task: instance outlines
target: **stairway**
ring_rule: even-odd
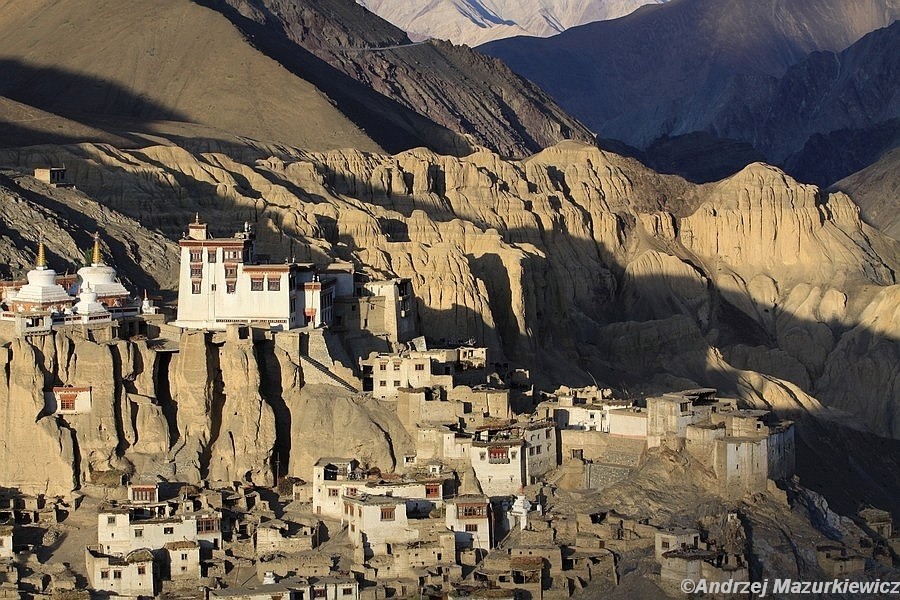
[[[320,362],[306,355],[299,355],[301,366],[308,365],[323,375],[333,384],[343,388],[353,393],[357,393],[360,391],[349,383],[334,373]]]

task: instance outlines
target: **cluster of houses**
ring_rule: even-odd
[[[691,576],[716,580],[749,578],[743,531],[736,513],[721,514],[711,528],[673,530],[608,511],[568,519],[544,510],[542,485],[562,465],[578,465],[583,472],[582,489],[601,489],[629,477],[657,446],[683,452],[715,476],[717,494],[726,502],[768,489],[769,482],[794,476],[794,426],[767,411],[748,410],[706,388],[635,399],[616,398],[609,389],[564,387],[543,396],[529,415],[514,414],[512,377],[491,360],[488,350],[464,343],[435,348],[419,336],[415,302],[409,279],[373,281],[360,276],[351,264],[268,263],[256,254],[255,235],[248,224],[230,237],[213,237],[197,214],[182,240],[177,316],[171,323],[149,300],[135,300],[101,258],[98,237],[94,241],[91,264],[69,278],[48,268],[43,242],[26,281],[3,283],[1,319],[19,335],[45,335],[61,327],[80,326],[96,340],[138,333],[164,335],[188,329],[227,330],[246,327],[272,337],[305,367],[304,380],[333,384],[369,396],[391,409],[414,441],[414,449],[387,472],[352,457],[321,457],[309,473],[295,473],[268,491],[237,483],[228,488],[200,487],[137,478],[123,487],[122,498],[108,500],[97,510],[96,539],[84,548],[84,567],[90,589],[112,596],[265,599],[432,597],[437,598],[566,598],[589,584],[617,585],[617,554],[653,548],[664,586]],[[0,590],[21,589],[14,551],[16,527],[27,517],[16,514],[0,525]],[[90,411],[90,381],[82,387],[47,388],[44,401],[50,414]],[[820,547],[819,562],[836,577],[859,569],[858,556],[844,547]],[[894,539],[889,517],[874,511],[863,517],[871,526],[874,555]],[[47,508],[28,502],[34,520],[46,518]]]

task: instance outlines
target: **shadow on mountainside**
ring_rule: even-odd
[[[115,144],[121,147],[132,145],[148,145],[146,138],[132,132],[134,128],[147,131],[145,125],[153,121],[188,121],[178,110],[160,104],[142,95],[136,95],[115,82],[88,75],[50,67],[32,65],[18,59],[4,58],[0,60],[0,97],[8,98],[20,104],[15,107],[3,102],[0,117],[0,145],[5,147],[49,143],[68,143],[90,141]],[[31,109],[37,109],[36,114],[31,115]],[[125,119],[128,123],[116,123]]]
[[[344,114],[385,150],[394,153],[420,146],[428,147],[442,154],[463,155],[471,151],[470,145],[463,136],[441,126],[364,85],[335,68],[292,41],[276,19],[269,19],[265,25],[246,17],[223,0],[196,0],[197,4],[221,13],[235,25],[258,50],[277,61],[289,71],[312,84],[330,98]]]
[[[508,226],[497,231],[505,246],[521,253],[515,263],[518,274],[512,274],[508,260],[494,252],[464,254],[472,275],[485,286],[493,328],[485,321],[485,315],[460,304],[442,309],[420,306],[421,323],[436,332],[429,337],[460,339],[474,337],[511,363],[531,370],[538,385],[545,389],[594,383],[630,390],[637,395],[696,386],[711,386],[797,422],[799,475],[803,484],[824,495],[836,511],[851,515],[865,502],[900,514],[895,479],[900,463],[900,441],[869,433],[861,423],[882,420],[886,434],[898,435],[889,422],[898,401],[889,382],[866,377],[866,364],[900,358],[900,340],[863,322],[836,319],[810,320],[779,307],[759,307],[759,313],[749,314],[744,292],[717,286],[708,268],[663,239],[652,239],[659,252],[676,254],[691,274],[642,274],[629,268],[639,256],[626,263],[596,240],[577,237],[565,229],[560,210],[574,203],[562,185],[553,204],[557,213],[552,228]],[[138,219],[156,212],[155,226],[174,238],[199,209],[217,236],[240,227],[245,220],[256,225],[262,245],[283,249],[286,236],[302,246],[307,233],[285,218],[287,207],[269,204],[259,190],[247,189],[242,202],[219,187],[182,172],[165,181],[171,202],[153,208],[125,202],[115,203],[116,210]],[[356,208],[373,212],[366,226],[375,225],[393,238],[414,239],[420,234],[409,229],[414,207],[433,214],[438,227],[460,219],[484,234],[492,227],[471,215],[457,215],[445,196],[439,206],[428,206],[406,190],[372,189],[372,184],[343,173],[342,188],[372,191]],[[323,239],[334,245],[355,243],[353,235],[341,230],[333,217],[315,213]],[[636,234],[635,217],[625,213],[614,216],[618,235],[625,240]],[[156,185],[137,173],[106,165],[130,186]],[[821,357],[806,360],[787,339],[802,339],[804,345],[821,351]],[[350,209],[336,200],[306,191],[303,199]],[[375,205],[405,207],[384,219],[373,218]],[[894,284],[893,272],[872,276],[869,286]],[[287,451],[283,428],[277,442],[279,452]],[[263,394],[270,400],[278,395],[277,385]],[[824,406],[806,398],[804,392],[823,400]],[[432,173],[432,182],[441,188],[439,173]],[[397,241],[402,252],[414,242]],[[420,264],[420,275],[434,266]],[[156,167],[175,172],[173,168],[157,162]],[[253,187],[245,176],[240,185]]]

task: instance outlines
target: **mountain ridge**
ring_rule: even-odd
[[[545,37],[554,35],[572,27],[590,22],[617,18],[626,15],[647,4],[661,3],[668,0],[541,0],[521,1],[499,0],[410,0],[402,3],[389,0],[356,0],[363,6],[417,38],[438,38],[465,45],[474,46],[498,39],[520,35]]]

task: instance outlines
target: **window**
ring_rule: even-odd
[[[424,364],[420,363],[416,363],[418,364],[415,364],[415,370],[418,371],[424,371]]]
[[[218,519],[214,518],[202,518],[198,520],[197,525],[197,529],[198,533],[213,533],[219,531],[219,523]]]
[[[268,291],[280,291],[280,278],[267,278],[267,287]]]
[[[251,281],[251,291],[263,291],[263,278],[252,278]]]
[[[386,371],[387,369],[387,364],[385,363],[383,363],[379,365],[379,370],[382,371]]]
[[[201,262],[202,260],[202,251],[198,249],[199,250],[191,250],[190,253],[190,261],[193,262]]]
[[[324,588],[317,588],[313,590],[313,598],[325,598],[326,596],[326,589]]]
[[[137,568],[137,574],[140,575],[145,575],[146,573],[146,567],[143,565],[139,565]]]
[[[336,488],[329,488],[328,493],[329,491],[329,497],[337,497],[339,494],[339,490]]]
[[[436,498],[440,497],[441,484],[437,483],[427,483],[426,486],[426,498]]]
[[[351,587],[346,587],[342,589],[342,595],[344,596],[348,596],[353,595],[353,588]]]
[[[393,380],[393,386],[395,387],[399,387],[401,383],[401,381],[399,380]]]
[[[393,370],[396,371],[400,371],[401,369],[401,365],[399,362],[395,362],[394,364],[393,362]]]
[[[107,519],[107,525],[115,525],[116,521],[116,520],[115,516],[108,516]]]
[[[392,506],[388,507],[381,507],[381,521],[393,521],[395,518],[395,507]]]
[[[181,556],[181,560],[183,561],[187,561],[188,557],[187,553],[182,553]]]
[[[155,498],[155,488],[132,488],[132,496],[135,501],[152,502]]]
[[[380,380],[379,383],[379,387],[386,387],[387,383],[386,380]]]
[[[500,446],[498,447],[490,447],[488,450],[489,461],[492,463],[507,463],[510,461],[509,456],[509,451],[508,447],[504,446]]]
[[[485,516],[485,507],[478,505],[460,505],[458,508],[458,515],[462,517],[481,517]]]
[[[541,446],[537,446],[535,449],[536,454],[541,454],[542,452],[542,448]]]
[[[134,532],[134,537],[137,538],[142,538],[143,536],[143,529],[135,529]]]
[[[226,293],[229,294],[234,294],[236,291],[236,282],[231,281],[227,281],[229,282],[226,282]]]
[[[60,400],[60,410],[71,411],[75,410],[75,401],[76,395],[72,394],[61,394],[59,398]]]
[[[191,269],[191,277],[194,278],[201,278],[202,276],[202,267],[198,266],[192,266]]]
[[[476,523],[467,523],[465,526],[465,531],[468,532],[477,532],[478,530],[478,524]]]
[[[237,276],[237,267],[235,266],[226,266],[225,269],[225,277],[228,278],[236,278]]]
[[[550,439],[550,430],[549,428],[545,430],[545,437],[546,439]]]
[[[349,496],[356,496],[357,494],[357,488],[353,487],[349,488],[347,488],[345,493]],[[352,509],[351,507],[350,512],[352,515]]]
[[[207,259],[209,263],[215,263],[217,260],[217,250],[213,248],[209,248],[207,252]]]
[[[163,535],[172,535],[174,532],[174,528],[172,527],[164,527],[163,533],[165,534]]]
[[[109,571],[107,570],[101,570],[100,574],[100,578],[103,579],[109,579]]]
[[[122,574],[121,570],[114,570],[113,573],[113,578],[116,579],[122,579]]]
[[[192,282],[192,294],[200,294],[201,292],[201,283],[199,282]]]

